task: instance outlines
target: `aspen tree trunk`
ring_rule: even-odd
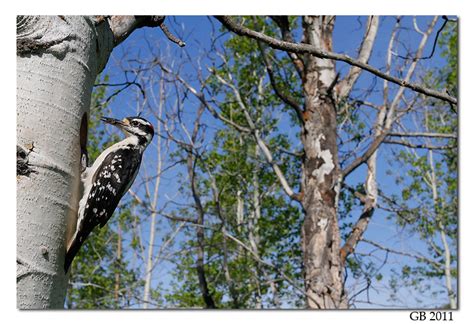
[[[339,256],[340,238],[337,216],[337,206],[339,170],[338,164],[336,108],[331,98],[331,88],[336,78],[335,65],[332,60],[325,60],[308,55],[303,85],[305,94],[304,127],[302,134],[302,141],[304,149],[303,173],[302,178],[302,204],[305,214],[302,232],[302,236],[305,289],[307,296],[307,306],[314,309],[347,308],[347,300],[344,292],[341,261]],[[323,17],[304,17],[304,34],[306,42],[323,50],[332,51],[332,34],[334,23],[334,17],[327,16]]]
[[[93,84],[98,73],[104,66],[113,46],[113,39],[109,29],[95,25],[91,18],[78,16],[71,17],[57,16],[18,16],[17,21],[17,47],[19,54],[17,58],[17,144],[31,151],[28,157],[30,168],[33,172],[26,176],[17,176],[17,308],[24,309],[63,308],[67,282],[63,267],[65,251],[66,228],[76,216],[81,163],[80,131],[82,118],[89,110],[90,98]]]
[[[27,159],[28,172],[24,173],[26,160],[20,159],[22,175],[17,175],[17,307],[23,309],[62,308],[66,292],[67,278],[63,271],[66,243],[75,230],[80,192],[81,152],[86,150],[88,114],[93,83],[106,64],[113,48],[127,38],[134,30],[145,26],[162,28],[169,40],[183,46],[183,42],[171,35],[164,25],[165,16],[17,16],[17,173],[19,164],[18,151],[29,152]]]

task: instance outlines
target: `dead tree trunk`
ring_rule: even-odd
[[[305,99],[305,105],[303,114],[304,126],[302,133],[302,140],[304,152],[301,201],[305,216],[302,233],[305,290],[307,295],[307,307],[316,309],[343,308],[347,307],[346,297],[344,293],[341,260],[339,255],[340,237],[337,216],[337,206],[339,170],[338,162],[336,108],[332,96],[332,89],[336,81],[335,65],[333,61],[307,55],[303,83]],[[306,42],[323,50],[332,51],[333,16],[323,17],[304,17],[304,29]]]

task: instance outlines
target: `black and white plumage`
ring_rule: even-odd
[[[78,217],[76,230],[68,246],[64,268],[66,273],[80,248],[96,225],[104,226],[111,217],[119,202],[131,186],[138,173],[143,153],[153,137],[154,131],[152,124],[141,117],[129,117],[119,120],[105,117],[101,120],[119,128],[128,136],[123,140],[113,145],[100,154],[92,166],[86,169],[81,176],[84,189],[83,196],[79,203]]]

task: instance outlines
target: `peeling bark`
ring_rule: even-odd
[[[337,131],[336,111],[334,102],[331,98],[330,90],[336,77],[335,66],[333,61],[321,59],[314,56],[307,56],[305,75],[303,82],[305,96],[304,127],[302,134],[302,141],[304,149],[304,156],[302,182],[302,190],[304,194],[301,202],[305,213],[305,217],[302,232],[305,290],[308,297],[307,302],[308,308],[322,309],[335,308],[347,308],[347,303],[343,285],[342,270],[339,253],[340,241],[336,205],[338,191],[337,186],[339,175],[337,147]],[[334,17],[304,17],[305,41],[316,47],[328,51],[332,51],[332,36]]]

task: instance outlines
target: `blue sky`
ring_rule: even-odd
[[[125,81],[123,70],[120,66],[124,61],[139,57],[143,60],[150,59],[150,47],[155,54],[160,53],[165,57],[173,56],[177,64],[185,56],[185,52],[177,46],[170,43],[159,29],[145,28],[135,32],[122,44],[114,50],[107,66],[103,73],[110,76],[110,83],[120,83]],[[189,57],[197,59],[202,57],[203,51],[210,46],[210,35],[213,31],[218,34],[220,25],[216,20],[202,16],[187,16],[185,17],[167,17],[167,23],[172,31],[187,42],[186,50]],[[420,244],[419,240],[408,233],[400,233],[391,221],[386,220],[387,213],[377,209],[365,235],[372,240],[385,243],[392,247],[399,247],[403,243],[408,250],[424,251],[424,244]],[[356,57],[358,45],[365,30],[365,17],[347,16],[339,16],[334,31],[334,51]],[[395,21],[394,16],[381,17],[380,26],[370,64],[384,70],[387,44]],[[115,98],[110,105],[112,116],[117,118],[137,114],[137,91],[131,87]],[[167,196],[171,196],[178,191],[180,184],[176,180],[183,170],[178,167],[168,171],[163,175],[160,191],[160,206],[166,202]],[[389,193],[401,191],[392,178],[384,176],[390,168],[385,161],[384,147],[382,150],[377,163],[379,187]],[[183,117],[184,123],[189,126],[199,103],[189,95],[184,103],[185,107]],[[382,81],[367,73],[363,73],[355,88],[363,89],[372,85],[376,82],[375,87],[380,87]],[[408,31],[400,33],[400,41],[411,47],[416,46],[421,36]],[[352,184],[363,182],[365,178],[365,166],[361,166],[346,179]],[[289,124],[284,118],[280,124],[281,130],[295,138],[298,134],[299,130]],[[431,60],[421,63],[427,67],[442,66],[444,62],[438,50]],[[372,300],[381,304],[387,304],[388,294],[372,291]],[[432,17],[418,17],[417,21],[421,29],[425,29]],[[381,96],[376,91],[366,99],[377,104],[381,104]],[[188,63],[182,70],[187,75],[192,76],[195,71]],[[348,68],[347,64],[338,62],[337,67],[343,76]],[[365,252],[373,250],[368,244],[360,243],[358,251]],[[156,152],[153,148],[146,153],[148,161],[154,161]],[[167,105],[173,105],[175,101],[174,93],[167,93]],[[204,121],[211,125],[221,125],[207,114]],[[434,33],[425,49],[426,56],[431,51],[434,38]],[[400,260],[405,264],[413,264],[412,261],[391,256],[389,262]],[[168,229],[164,222],[155,242],[160,242],[161,235]],[[387,280],[390,274],[390,267],[386,266],[380,271]],[[413,305],[414,301],[409,291],[404,299],[408,305]],[[163,282],[164,269],[154,272]],[[406,55],[405,48],[395,47],[399,55]],[[408,26],[411,22],[411,17],[407,17],[402,20]],[[213,137],[212,129],[207,132],[207,136]],[[145,238],[150,230],[144,227]],[[176,146],[170,145],[170,151],[176,150]],[[354,218],[361,210],[354,210]],[[441,26],[441,19],[435,30]],[[203,65],[210,64],[203,59]],[[133,74],[129,74],[129,80],[133,78]],[[352,280],[347,285],[356,284]],[[393,86],[391,91],[399,89]],[[381,285],[388,284],[382,280]],[[358,304],[359,308],[365,304]],[[214,23],[214,30],[211,23]]]

